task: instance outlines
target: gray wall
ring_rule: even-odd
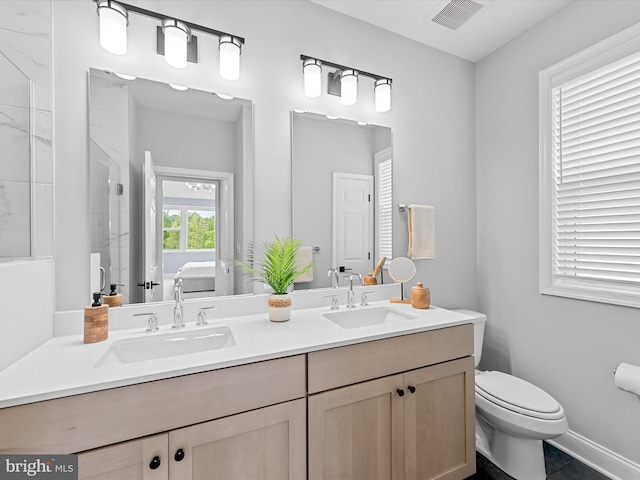
[[[640,21],[640,1],[575,1],[477,64],[476,73],[478,253],[478,292],[480,309],[489,316],[482,367],[509,371],[540,386],[561,402],[567,413],[571,432],[640,464],[640,405],[636,397],[615,389],[612,370],[622,361],[640,364],[640,315],[636,309],[542,295],[538,291],[538,72]],[[576,436],[561,441],[581,440]]]

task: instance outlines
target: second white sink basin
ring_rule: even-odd
[[[415,319],[418,317],[387,307],[359,307],[359,308],[342,311],[329,312],[322,315],[342,328],[351,329],[384,324],[399,320],[401,321]]]
[[[98,361],[95,366],[100,367],[131,363],[202,352],[232,347],[235,345],[235,339],[230,328],[226,326],[210,328],[198,330],[181,331],[165,334],[147,334],[141,337],[120,340],[113,343],[106,352]]]

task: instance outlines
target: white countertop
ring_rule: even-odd
[[[0,372],[0,408],[106,389],[255,362],[357,343],[469,323],[472,318],[464,314],[435,307],[424,310],[413,309],[410,304],[393,304],[388,301],[375,301],[367,307],[357,306],[357,309],[372,309],[384,306],[417,317],[413,319],[397,319],[384,324],[350,329],[341,328],[322,315],[331,311],[326,307],[293,310],[291,321],[279,323],[269,321],[266,313],[223,319],[209,320],[208,327],[196,327],[193,322],[188,323],[184,330],[204,329],[227,326],[231,328],[236,344],[229,348],[112,366],[94,367],[96,363],[114,342],[123,339],[172,332],[168,325],[163,325],[160,332],[148,334],[142,328],[110,331],[107,341],[93,344],[84,344],[82,335],[68,335],[53,338],[4,370]],[[340,311],[346,311],[343,305]]]

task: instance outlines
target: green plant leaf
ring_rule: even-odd
[[[297,254],[302,242],[291,237],[280,238],[276,236],[273,242],[264,242],[257,249],[253,244],[249,245],[247,255],[248,263],[233,260],[235,264],[242,269],[243,273],[253,280],[269,285],[273,290],[275,294],[284,294],[299,276],[313,269],[313,261],[299,270],[296,265]]]

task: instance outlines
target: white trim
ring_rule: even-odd
[[[566,434],[553,440],[548,440],[547,442],[601,473],[614,480],[640,480],[640,465],[627,459],[604,447],[570,430]]]
[[[553,181],[552,168],[553,162],[551,150],[552,128],[551,118],[552,92],[553,88],[584,74],[637,52],[640,47],[640,24],[637,24],[540,72],[539,77],[539,293],[545,294],[618,305],[640,308],[640,296],[637,288],[607,286],[603,284],[574,281],[559,278],[554,275],[552,264],[552,237]]]

